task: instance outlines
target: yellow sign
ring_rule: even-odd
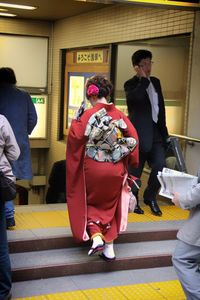
[[[71,106],[79,108],[80,105],[84,98],[84,76],[70,76],[69,89],[69,106]]]
[[[77,56],[76,57],[77,63],[83,63],[81,64],[88,63],[103,63],[103,50],[97,50],[95,51],[81,51],[76,53]]]

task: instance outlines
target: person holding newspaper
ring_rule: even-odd
[[[190,213],[189,217],[177,234],[178,241],[174,252],[172,257],[172,261],[176,272],[188,300],[200,300],[200,175],[199,177],[199,182],[195,185],[185,194],[175,192],[172,201],[175,205],[180,207],[183,209],[189,209]]]

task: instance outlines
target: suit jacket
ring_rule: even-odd
[[[180,198],[180,204],[183,209],[190,209],[190,215],[188,219],[186,221],[183,226],[179,231],[177,235],[178,238],[188,244],[198,246],[200,247],[200,183],[198,183],[195,187],[190,190],[186,195],[181,195]]]
[[[153,141],[153,129],[152,110],[150,100],[148,94],[146,90],[148,87],[150,82],[149,82],[148,78],[142,77],[141,80],[138,76],[134,76],[134,77],[125,82],[124,87],[125,91],[128,110],[129,118],[133,124],[136,129],[138,133],[140,144],[140,151],[147,152],[151,150]],[[152,83],[158,95],[158,100],[159,110],[157,126],[163,140],[164,144],[165,144],[168,134],[166,123],[165,111],[164,100],[159,79],[155,77],[150,77]]]

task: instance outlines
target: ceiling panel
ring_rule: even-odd
[[[70,17],[84,13],[102,8],[106,6],[121,4],[134,6],[132,5],[148,6],[152,6],[156,7],[157,5],[161,6],[164,5],[167,9],[167,3],[176,3],[177,6],[172,7],[180,9],[179,3],[183,5],[182,9],[187,9],[184,5],[184,3],[190,3],[188,9],[195,9],[195,5],[198,10],[200,7],[199,0],[184,1],[176,0],[178,1],[168,0],[163,1],[159,0],[143,0],[145,1],[139,0],[8,0],[4,1],[0,0],[0,2],[8,3],[29,5],[38,7],[36,10],[30,11],[15,9],[10,8],[8,12],[16,14],[18,18],[41,20],[54,21],[65,18]]]
[[[35,10],[31,11],[17,9],[13,9],[9,8],[9,13],[17,14],[17,18],[24,18],[42,20],[55,21],[63,18],[70,17],[94,10],[99,9],[105,6],[107,4],[98,3],[94,3],[80,2],[72,0],[14,0],[4,1],[0,0],[1,2],[6,3],[20,4],[27,5],[35,6],[39,7]]]

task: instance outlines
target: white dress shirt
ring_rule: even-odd
[[[150,83],[147,89],[146,90],[149,96],[149,98],[151,103],[152,111],[152,118],[155,123],[157,123],[158,119],[159,108],[158,103],[158,95],[151,81],[150,80],[150,78],[147,79],[149,79]]]

